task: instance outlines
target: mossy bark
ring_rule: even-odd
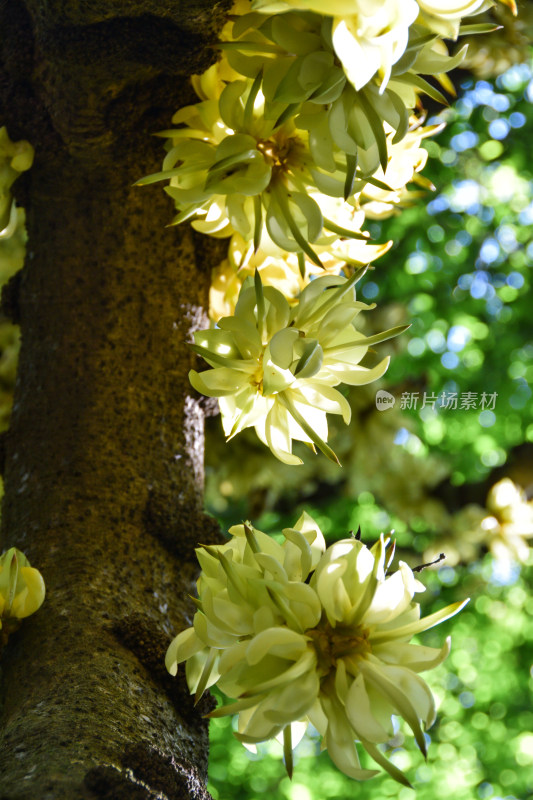
[[[183,678],[173,679],[164,672],[164,652],[173,635],[189,623],[193,609],[186,598],[196,580],[194,545],[217,538],[217,528],[202,511],[204,410],[186,380],[194,359],[187,345],[193,330],[204,325],[211,260],[217,256],[186,228],[165,228],[173,212],[160,186],[137,188],[134,180],[159,168],[162,142],[149,135],[168,124],[173,109],[192,99],[185,74],[205,67],[214,56],[209,46],[224,16],[222,3],[92,2],[1,2],[0,118],[13,138],[28,138],[36,148],[35,166],[19,184],[20,202],[26,206],[29,241],[25,268],[6,294],[5,308],[21,322],[22,343],[11,425],[5,439],[2,547],[19,546],[44,576],[48,593],[43,607],[12,636],[2,655],[2,706],[0,712],[0,798],[4,800],[92,798],[204,798],[207,745],[205,706],[194,710]]]

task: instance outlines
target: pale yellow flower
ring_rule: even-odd
[[[4,643],[9,634],[17,628],[21,620],[37,611],[44,601],[45,593],[45,587],[43,579],[39,571],[31,566],[25,555],[14,546],[0,556],[0,626]]]
[[[20,174],[30,168],[33,162],[34,151],[32,146],[27,141],[11,142],[5,127],[0,127],[0,239],[8,239],[14,234],[18,224],[18,213],[10,191],[13,183]]]
[[[342,383],[355,386],[370,383],[383,375],[390,361],[387,357],[371,369],[360,365],[370,345],[399,334],[408,326],[402,326],[367,338],[355,328],[355,319],[360,312],[373,307],[355,300],[354,285],[364,272],[363,268],[350,279],[331,275],[317,278],[305,287],[293,307],[278,290],[268,286],[263,288],[259,272],[255,272],[255,284],[250,279],[243,284],[233,316],[220,319],[217,329],[195,332],[195,350],[214,368],[201,373],[191,370],[189,377],[193,387],[204,395],[218,397],[224,431],[228,439],[252,425],[261,441],[268,446],[276,457],[288,464],[302,464],[301,459],[292,453],[292,440],[299,440],[319,449],[338,464],[338,459],[326,443],[328,434],[327,413],[339,414],[348,425],[351,412],[345,397],[334,387]]]
[[[360,196],[359,201],[366,217],[370,219],[380,219],[390,216],[399,205],[408,201],[410,193],[407,189],[407,183],[419,181],[418,175],[427,163],[428,151],[422,147],[422,139],[438,134],[443,128],[444,124],[420,127],[418,121],[412,120],[413,126],[402,140],[396,143],[392,143],[392,131],[388,135],[388,144],[389,160],[385,172],[380,168],[375,176],[380,181],[390,187],[390,191],[371,184],[366,184]],[[425,182],[426,187],[432,188],[430,183]]]
[[[300,293],[312,278],[322,275],[339,275],[346,267],[347,263],[356,266],[370,264],[390,249],[392,242],[380,244],[370,244],[367,239],[347,239],[335,238],[329,243],[315,247],[321,258],[322,268],[305,258],[303,273],[297,255],[283,251],[275,245],[264,230],[261,240],[261,247],[254,251],[253,243],[245,241],[239,234],[234,234],[230,240],[228,255],[212,272],[209,300],[209,316],[216,323],[221,317],[233,315],[240,289],[245,279],[252,276],[257,268],[264,286],[273,286],[284,295],[291,305],[295,303]],[[364,222],[364,211],[359,211],[359,221],[352,214],[348,223],[354,228]],[[351,208],[348,204],[344,204],[347,208]]]
[[[446,535],[435,540],[424,553],[424,558],[429,561],[441,552],[445,552],[447,565],[454,566],[461,562],[469,563],[478,558],[482,549],[487,548],[497,560],[505,563],[513,561],[525,563],[528,559],[530,550],[527,540],[533,536],[533,504],[528,501],[523,490],[509,478],[504,478],[492,487],[487,497],[485,508],[475,504],[468,505],[449,518]]]
[[[221,237],[237,233],[257,246],[272,240],[280,250],[305,255],[321,267],[321,261],[312,246],[316,241],[319,245],[328,244],[340,236],[361,238],[360,232],[347,230],[331,235],[337,223],[324,216],[322,207],[329,199],[326,195],[333,194],[337,200],[344,195],[348,157],[337,145],[333,145],[337,167],[335,174],[324,176],[315,166],[309,148],[309,132],[296,128],[293,116],[280,123],[265,113],[265,100],[258,75],[256,80],[230,80],[217,100],[210,96],[218,93],[219,74],[215,73],[212,91],[205,83],[200,88],[207,99],[179,110],[172,118],[177,127],[158,134],[169,139],[162,171],[142,178],[136,185],[144,185],[164,180],[170,181],[165,191],[174,199],[178,212],[172,224],[188,221],[200,232]]]
[[[283,2],[264,0],[255,0],[252,4],[253,9],[269,14],[292,10],[306,10],[333,17],[333,46],[349,80],[358,91],[377,75],[382,87],[386,86],[393,65],[401,58],[407,46],[410,26],[418,16],[419,10],[416,0],[334,0],[326,4],[317,0],[287,0]]]
[[[324,551],[324,540],[316,523],[305,513],[292,529],[284,529],[285,543],[279,544],[247,523],[230,529],[233,539],[221,546],[198,548],[197,553],[202,569],[198,584],[198,607],[193,626],[179,634],[170,645],[166,658],[167,669],[175,675],[179,664],[187,660],[186,675],[190,690],[198,696],[214,683],[235,702],[214,711],[210,716],[239,715],[237,738],[248,746],[282,734],[287,770],[291,772],[293,727],[295,722],[312,722],[337,767],[352,778],[363,780],[374,776],[377,771],[361,768],[355,742],[360,742],[371,757],[397,780],[409,786],[406,777],[386,759],[379,747],[393,737],[392,716],[401,715],[412,729],[418,746],[425,755],[426,747],[422,726],[429,727],[435,719],[435,706],[431,691],[417,673],[441,664],[450,650],[449,638],[440,649],[409,644],[411,637],[455,615],[465,603],[455,603],[423,619],[413,594],[425,590],[405,563],[400,562],[399,571],[387,576],[393,553],[387,552],[390,541],[383,537],[370,549],[356,539],[341,540]]]
[[[218,101],[226,85],[230,82],[241,79],[243,77],[233,69],[228,62],[223,52],[217,61],[201,74],[196,74],[191,76],[191,84],[201,101],[214,100]],[[221,41],[226,38],[223,30],[220,37]],[[227,23],[227,27],[233,23]]]
[[[421,13],[421,21],[435,32],[447,38],[457,38],[461,22],[463,17],[480,13],[495,4],[491,0],[417,0]]]
[[[363,87],[377,74],[382,90],[386,86],[391,74],[392,67],[403,55],[407,46],[409,37],[409,28],[418,15],[418,7],[415,0],[356,0],[351,4],[354,8],[350,15],[334,16],[333,27],[333,46],[348,78],[357,91]]]
[[[527,561],[529,554],[529,546],[526,540],[533,536],[533,504],[527,501],[524,491],[509,478],[505,478],[493,486],[488,495],[486,504],[490,514],[483,519],[480,525],[486,536],[486,543],[497,560],[508,561],[513,560],[523,562]]]

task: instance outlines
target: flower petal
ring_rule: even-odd
[[[435,648],[395,641],[390,645],[386,643],[372,646],[372,651],[377,658],[386,663],[395,664],[400,664],[416,672],[420,672],[432,669],[440,664],[446,659],[449,654],[451,645],[451,640],[448,636],[441,648]]]
[[[301,634],[285,627],[274,627],[263,631],[255,636],[249,641],[246,653],[246,659],[249,665],[253,666],[258,663],[268,654],[274,655],[295,661],[307,650],[308,643],[308,639]]]
[[[394,639],[409,638],[416,634],[429,629],[455,615],[469,602],[469,597],[466,600],[457,602],[447,606],[436,612],[426,617],[407,624],[403,626],[383,632],[379,631],[372,635],[372,642],[376,644]]]
[[[371,742],[378,743],[386,742],[390,737],[390,733],[374,717],[370,700],[367,692],[363,675],[359,674],[353,681],[348,692],[346,700],[346,715],[358,739],[365,739]]]
[[[224,367],[219,367],[199,373],[192,369],[189,373],[189,380],[192,386],[199,392],[205,395],[213,397],[218,397],[235,394],[244,388],[248,384],[249,376],[247,373]],[[253,391],[251,385],[249,391]]]
[[[178,665],[200,651],[206,648],[205,644],[197,635],[193,627],[189,627],[177,635],[168,647],[165,658],[165,665],[170,674],[176,675]]]
[[[425,740],[417,712],[410,698],[391,678],[388,673],[377,660],[378,659],[370,659],[361,660],[360,669],[367,682],[376,688],[388,698],[398,712],[404,718],[411,728],[414,734],[416,742],[424,756],[426,756],[426,744]]]
[[[400,562],[400,568],[377,587],[371,603],[365,615],[365,624],[374,625],[388,621],[400,615],[411,603],[415,590],[415,579],[413,573],[405,563]]]
[[[339,379],[339,381],[352,386],[365,385],[374,381],[383,376],[387,369],[391,358],[387,356],[377,365],[370,369],[356,365],[335,363],[330,365],[325,357],[324,368],[326,368]]]
[[[265,429],[266,442],[275,456],[280,460],[285,463],[293,465],[297,465],[302,463],[301,459],[292,454],[292,439],[289,430],[289,423],[287,410],[277,402],[275,402],[266,418]]]

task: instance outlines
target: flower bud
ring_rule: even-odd
[[[27,558],[21,551],[13,547],[0,556],[0,626],[3,630],[4,638],[11,632],[17,628],[20,620],[34,613],[43,603],[45,596],[45,585],[42,576],[38,570],[31,567]]]

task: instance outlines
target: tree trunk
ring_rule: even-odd
[[[11,425],[5,437],[3,547],[18,546],[42,573],[48,590],[45,604],[11,638],[4,651],[0,727],[0,799],[83,798],[204,798],[207,754],[206,705],[194,710],[184,680],[166,675],[163,658],[172,635],[190,623],[193,610],[186,598],[197,578],[193,546],[218,537],[215,524],[202,513],[204,411],[189,386],[186,375],[195,362],[186,344],[193,330],[204,325],[212,248],[195,240],[189,228],[165,228],[173,213],[161,187],[132,187],[134,180],[160,168],[162,142],[149,135],[168,124],[173,110],[191,99],[184,73],[204,69],[213,57],[209,44],[223,18],[219,8],[206,0],[187,9],[176,2],[122,0],[81,3],[65,0],[1,2],[0,123],[5,122],[12,139],[27,138],[36,146],[36,164],[20,181],[20,202],[26,207],[29,241],[25,268],[4,294],[4,310],[21,322],[22,343]]]

